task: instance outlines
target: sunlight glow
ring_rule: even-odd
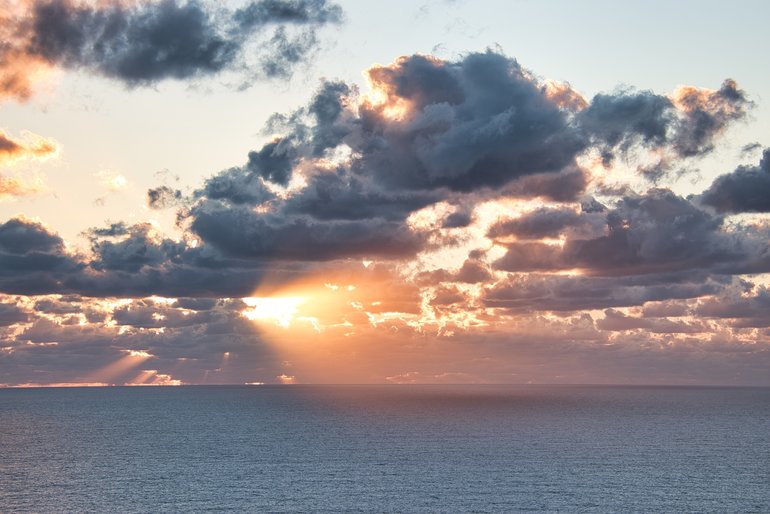
[[[242,315],[251,320],[271,320],[281,327],[287,328],[299,312],[299,306],[305,302],[307,298],[301,297],[246,297],[241,300],[251,308],[242,311]]]

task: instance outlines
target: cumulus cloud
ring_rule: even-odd
[[[663,185],[641,192],[621,179],[612,189],[596,177],[617,173],[616,166],[633,169],[637,152],[660,156],[660,162],[639,172],[662,182],[673,167],[712,151],[729,125],[744,118],[752,102],[731,79],[715,91],[685,86],[669,95],[626,89],[585,98],[569,85],[540,78],[509,57],[490,51],[450,60],[415,54],[367,70],[368,92],[341,81],[322,81],[306,105],[268,119],[265,144],[244,153],[241,164],[212,174],[190,193],[164,184],[146,191],[150,209],[175,208],[180,235],[172,239],[150,224],[117,222],[87,229],[88,250],[76,251],[41,222],[18,216],[0,226],[0,293],[0,320],[0,381],[11,382],[31,369],[63,370],[56,380],[144,383],[166,374],[169,381],[274,381],[282,375],[313,382],[325,365],[350,381],[456,376],[507,381],[513,376],[567,380],[582,381],[593,372],[611,380],[642,376],[630,363],[647,363],[671,379],[678,371],[758,374],[752,366],[768,362],[767,290],[746,277],[770,272],[767,220],[748,225],[734,222],[731,213],[767,211],[761,199],[769,157],[719,178],[703,194],[684,198]],[[64,42],[35,49],[56,65],[82,68],[136,85],[169,78],[190,78],[231,68],[238,60],[250,31],[278,27],[268,34],[279,65],[262,59],[266,74],[280,74],[280,63],[300,59],[314,32],[285,32],[279,27],[295,22],[310,29],[339,20],[338,9],[322,1],[260,1],[231,11],[167,2],[108,8],[70,4],[31,4],[37,9],[66,9],[61,21],[44,18],[55,27],[68,27],[75,18],[96,25],[113,19],[115,34],[152,34],[171,19],[196,30],[145,49],[106,37],[101,48],[92,32],[45,33]],[[292,318],[294,324],[284,332],[298,344],[268,346],[269,337],[281,338],[263,320]],[[295,314],[271,313],[269,303],[241,298],[283,298]],[[161,72],[141,60],[160,50],[171,63]],[[180,57],[163,44],[194,44],[201,51]],[[115,369],[115,361],[127,368],[110,376],[76,373],[84,368]],[[726,372],[713,354],[739,351]],[[259,367],[236,364],[234,354]],[[99,60],[113,51],[113,63]]]
[[[85,262],[67,254],[85,270],[56,283],[60,292],[138,294],[169,289],[190,296],[205,295],[218,279],[224,289],[234,281],[219,278],[231,271],[253,287],[266,267],[276,262],[290,263],[294,271],[311,268],[317,263],[365,258],[403,260],[462,240],[461,232],[474,224],[473,205],[499,195],[509,198],[537,198],[571,205],[541,209],[490,225],[485,234],[506,250],[494,263],[494,269],[505,272],[578,270],[596,276],[659,274],[689,269],[720,269],[722,273],[740,273],[762,245],[752,239],[751,245],[724,231],[723,220],[664,189],[624,195],[610,210],[586,194],[590,178],[577,162],[586,151],[625,149],[634,144],[708,150],[709,143],[729,122],[741,117],[749,102],[732,80],[716,91],[682,87],[672,97],[627,91],[598,95],[588,102],[567,85],[540,80],[516,61],[496,52],[470,54],[454,62],[421,55],[402,57],[389,66],[377,65],[366,72],[373,90],[365,95],[346,83],[325,80],[304,108],[271,118],[267,128],[282,134],[247,155],[244,164],[213,175],[189,196],[164,185],[147,191],[150,208],[180,206],[179,221],[201,244],[195,247],[157,235],[149,225],[115,225],[90,231],[92,260]],[[339,18],[333,7],[321,2],[275,3],[250,4],[232,16],[241,27],[263,26],[267,20],[323,23]],[[456,206],[438,223],[414,222],[416,212],[444,201]],[[200,17],[201,5],[164,3],[145,9],[167,9],[167,16]],[[461,276],[471,283],[486,273],[486,264],[470,260]],[[111,16],[148,17],[153,13],[120,6]],[[188,278],[198,272],[196,286],[168,282]],[[93,17],[95,8],[79,6],[78,16]],[[754,259],[752,266],[761,268],[765,261]],[[683,159],[693,152],[676,150]],[[143,278],[130,282],[131,272]],[[542,239],[562,240],[560,245]]]
[[[6,303],[0,302],[0,326],[7,326],[28,321],[30,318],[30,314],[18,306],[14,303]]]
[[[293,260],[326,260],[356,257],[406,257],[414,254],[421,246],[422,236],[416,234],[403,224],[380,219],[362,220],[338,220],[319,222],[303,217],[287,220],[255,214],[251,209],[235,208],[225,209],[194,209],[191,229],[204,240],[226,254],[234,257]]]
[[[653,189],[643,195],[636,195],[622,198],[615,207],[604,213],[582,213],[542,210],[493,226],[491,235],[513,234],[524,240],[535,237],[565,237],[564,243],[559,245],[518,241],[505,244],[508,252],[495,263],[499,269],[510,271],[577,269],[586,274],[609,276],[648,275],[702,269],[717,273],[748,273],[753,266],[763,266],[755,260],[767,251],[766,233],[736,232],[725,227],[723,218],[700,209],[691,202],[664,189]],[[604,220],[605,226],[602,234],[597,234],[600,220]],[[587,234],[593,232],[593,237],[583,237],[580,233]]]
[[[49,67],[83,70],[117,80],[131,86],[151,84],[166,79],[186,79],[215,74],[240,67],[255,67],[258,74],[271,77],[290,75],[294,65],[305,60],[318,45],[317,29],[323,25],[340,23],[342,15],[341,7],[323,0],[255,0],[233,10],[197,1],[164,0],[146,3],[93,3],[74,1],[34,0],[8,6],[2,20],[5,43],[0,49],[0,68],[3,72],[2,95],[23,100],[33,93],[36,69]]]
[[[732,79],[726,79],[718,90],[681,86],[669,96],[660,95],[649,91],[621,90],[614,93],[601,93],[595,96],[584,110],[578,114],[577,121],[587,137],[600,153],[605,166],[609,166],[617,154],[627,156],[629,152],[639,147],[651,150],[657,157],[656,161],[638,166],[640,174],[653,181],[657,181],[670,172],[679,159],[701,156],[714,150],[715,139],[723,133],[730,124],[744,118],[753,104]]]
[[[76,272],[83,266],[76,256],[69,255],[61,238],[37,221],[21,218],[14,218],[0,225],[0,279],[3,291],[24,294],[35,294],[47,291],[54,291],[62,286],[55,277]]]
[[[746,212],[770,212],[770,149],[765,149],[762,157],[758,166],[741,166],[731,173],[719,176],[700,197],[700,201],[704,204],[712,207],[719,212],[739,213]]]

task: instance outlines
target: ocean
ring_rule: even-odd
[[[0,389],[0,512],[507,512],[770,512],[770,388],[554,386],[222,386],[37,389]]]

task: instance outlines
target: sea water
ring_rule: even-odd
[[[292,386],[0,389],[0,512],[519,512],[770,512],[770,388],[739,388],[553,386]]]

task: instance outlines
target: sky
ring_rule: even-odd
[[[316,0],[199,1],[167,0],[3,0],[0,4],[0,354],[0,386],[308,383],[521,383],[770,385],[770,72],[764,64],[770,37],[762,24],[770,10],[765,2],[613,2],[447,1],[371,3]]]

